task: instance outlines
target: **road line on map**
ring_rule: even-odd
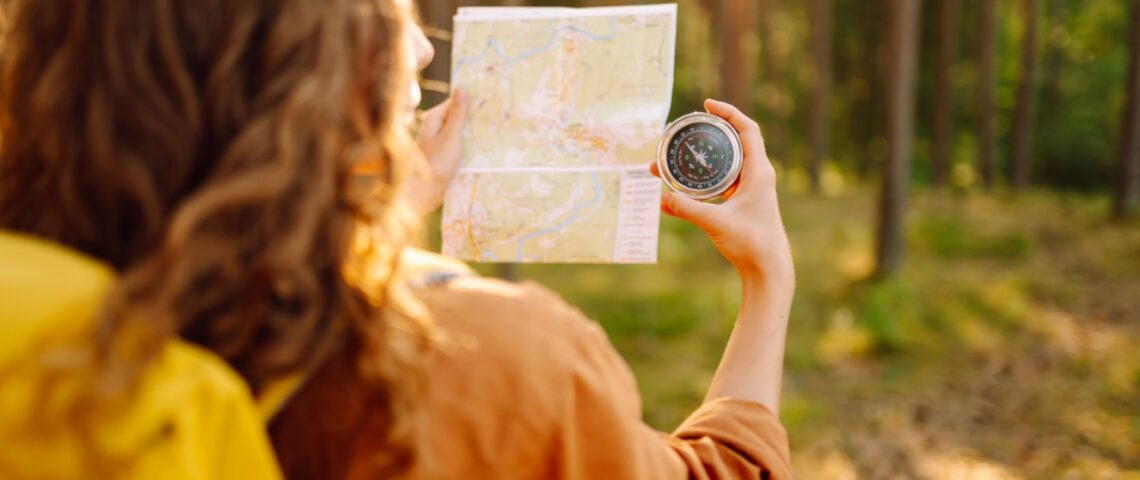
[[[475,205],[475,201],[478,189],[478,175],[476,174],[472,181],[472,185],[468,207],[467,221],[468,231],[468,235],[472,250],[474,261],[479,262],[480,260],[480,254],[476,240],[473,232],[474,228],[473,211]]]

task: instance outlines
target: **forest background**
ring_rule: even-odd
[[[709,96],[737,104],[759,121],[780,179],[781,201],[797,265],[798,283],[789,336],[782,418],[789,431],[797,475],[806,479],[973,478],[1140,478],[1140,162],[1140,0],[679,0],[676,76],[671,118],[697,109]],[[667,217],[662,224],[659,264],[650,266],[479,265],[483,273],[539,282],[557,291],[603,325],[633,369],[643,393],[645,420],[669,431],[700,403],[733,322],[739,299],[736,276],[697,229]],[[651,2],[420,0],[421,14],[438,53],[425,75],[425,109],[443,99],[448,81],[451,19],[457,7],[470,5],[591,6]]]

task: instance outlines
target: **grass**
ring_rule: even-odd
[[[793,193],[782,195],[782,207],[796,257],[798,282],[786,357],[785,397],[781,415],[790,433],[795,464],[800,478],[1039,478],[1063,473],[1062,478],[1140,478],[1140,332],[1140,226],[1106,222],[1107,198],[1033,191],[1017,196],[917,192],[908,211],[907,264],[896,278],[882,282],[866,281],[872,267],[873,196],[863,188],[827,197]],[[660,264],[648,266],[523,265],[520,275],[554,289],[603,325],[636,374],[643,396],[645,421],[669,431],[700,403],[732,325],[740,299],[735,274],[696,228],[667,218],[662,225]]]

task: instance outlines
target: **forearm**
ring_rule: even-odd
[[[706,397],[706,402],[721,397],[727,397],[759,402],[778,415],[781,389],[786,336],[794,281],[791,274],[783,281],[772,275],[742,273],[742,302],[736,323]]]
[[[692,222],[705,231],[722,255],[736,267],[742,279],[743,293],[740,312],[732,334],[706,397],[706,401],[726,397],[760,403],[774,413],[778,412],[783,369],[783,357],[795,277],[791,251],[780,213],[776,189],[776,172],[767,156],[759,126],[738,109],[721,101],[705,100],[706,111],[729,121],[739,134],[744,158],[735,190],[722,196],[722,203],[706,203],[669,190],[663,193],[661,209],[667,213]],[[650,170],[660,176],[654,163]]]

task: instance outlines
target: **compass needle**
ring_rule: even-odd
[[[665,173],[662,178],[670,189],[700,200],[711,200],[728,190],[736,181],[742,162],[742,152],[738,133],[726,121],[713,115],[702,113],[693,113],[681,117],[668,125],[658,149],[658,169]]]

